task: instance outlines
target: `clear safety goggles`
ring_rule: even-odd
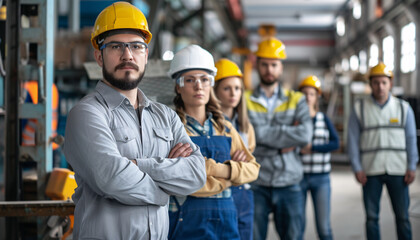
[[[205,74],[195,74],[193,75],[187,75],[179,77],[176,81],[177,84],[181,87],[191,87],[191,88],[196,86],[196,84],[200,83],[202,87],[205,87],[214,86],[214,77],[213,75]]]
[[[100,47],[100,50],[106,49],[109,54],[113,54],[121,56],[124,52],[127,47],[132,55],[137,55],[144,54],[149,46],[146,43],[142,42],[117,42],[113,41],[105,44]]]

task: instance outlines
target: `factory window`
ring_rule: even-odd
[[[343,58],[341,64],[342,69],[345,73],[346,72],[349,70],[349,60],[347,58]]]
[[[404,74],[405,73],[411,72],[415,70],[416,62],[416,27],[414,23],[413,22],[404,26],[401,31],[401,43],[402,41],[401,50],[401,70]]]
[[[356,55],[352,55],[350,58],[350,69],[353,71],[357,71],[359,67],[359,60],[357,56]]]
[[[362,50],[359,53],[359,72],[363,74],[365,74],[367,71],[367,56],[366,51]]]
[[[353,5],[353,11],[352,11],[354,19],[359,19],[361,18],[362,10],[361,4],[359,0],[354,0]]]
[[[370,52],[369,59],[369,67],[372,67],[378,64],[379,54],[379,50],[377,45],[376,44],[372,44],[370,47],[369,54]]]
[[[384,38],[382,43],[383,49],[383,61],[386,66],[391,70],[395,69],[394,68],[394,40],[392,36],[388,36]]]
[[[338,35],[340,36],[344,36],[345,32],[345,22],[343,17],[339,16],[337,19],[336,26],[336,30]]]
[[[336,62],[334,68],[337,73],[342,73],[342,69],[341,64],[340,62]]]

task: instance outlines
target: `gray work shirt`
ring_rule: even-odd
[[[184,127],[176,113],[164,105],[151,101],[138,89],[139,100],[141,108],[141,124],[139,124],[139,115],[126,97],[104,83],[99,81],[94,92],[83,98],[68,114],[65,136],[64,151],[66,159],[75,171],[75,176],[78,186],[73,197],[76,206],[73,239],[166,239],[169,227],[168,210],[169,195],[188,195],[200,189],[206,182],[205,162],[198,147],[192,142],[186,133]],[[170,151],[179,142],[188,143],[192,146],[193,152],[189,157],[181,158],[167,158]],[[130,159],[137,159],[138,166],[132,163]]]

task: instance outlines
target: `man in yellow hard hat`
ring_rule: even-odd
[[[353,111],[350,116],[348,126],[348,152],[356,179],[363,187],[363,198],[366,215],[366,230],[367,240],[380,239],[379,214],[381,196],[383,185],[387,187],[396,219],[398,239],[412,239],[412,234],[408,211],[409,205],[409,192],[408,185],[414,181],[416,165],[419,159],[416,138],[416,127],[413,110],[407,102],[392,96],[391,91],[393,83],[393,73],[383,63],[379,64],[371,68],[369,75],[369,81],[372,92],[372,96],[355,102]]]
[[[92,43],[96,61],[103,71],[103,79],[97,83],[95,91],[83,98],[68,114],[64,152],[67,160],[74,170],[78,188],[73,196],[75,206],[74,239],[167,239],[169,225],[168,212],[169,195],[188,195],[200,189],[206,181],[205,162],[197,146],[192,143],[176,113],[164,105],[151,101],[137,86],[143,77],[148,55],[148,44],[151,38],[146,19],[141,11],[127,2],[116,2],[103,10],[96,19],[92,36]]]
[[[286,58],[285,46],[279,39],[270,38],[261,42],[256,53],[257,59],[257,69],[260,79],[260,85],[253,91],[249,91],[245,93],[250,122],[254,125],[256,140],[256,148],[253,154],[261,165],[259,177],[251,186],[254,193],[254,240],[266,239],[269,213],[273,213],[277,232],[282,240],[287,239],[300,239],[302,230],[302,206],[303,198],[299,184],[303,176],[302,165],[297,151],[292,151],[297,147],[302,147],[308,144],[312,138],[312,122],[309,112],[308,106],[302,93],[283,88],[280,80],[283,70],[282,60]]]

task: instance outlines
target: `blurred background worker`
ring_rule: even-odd
[[[166,239],[169,227],[168,204],[170,195],[187,195],[198,190],[204,185],[206,177],[204,159],[198,147],[192,143],[176,113],[167,106],[150,100],[137,86],[143,77],[148,57],[148,44],[152,38],[146,19],[141,11],[128,2],[116,2],[104,9],[97,17],[92,35],[92,43],[97,64],[102,68],[103,78],[92,93],[84,97],[69,113],[66,128],[66,139],[64,147],[66,158],[74,170],[77,187],[73,196],[75,206],[74,239]]]
[[[301,192],[300,184],[303,174],[302,164],[298,153],[294,151],[296,147],[302,147],[308,144],[312,138],[312,120],[309,114],[308,106],[302,93],[283,88],[281,78],[283,67],[281,60],[286,58],[285,46],[280,40],[272,38],[261,41],[256,52],[257,60],[257,69],[260,79],[259,86],[253,91],[249,91],[245,93],[250,121],[254,126],[256,138],[256,147],[254,155],[261,166],[259,177],[256,182],[251,185],[254,195],[255,212],[254,217],[254,240],[266,239],[268,223],[268,215],[273,211],[276,230],[281,239],[299,239],[302,229],[302,206],[303,198]]]
[[[356,101],[354,108],[349,120],[348,143],[349,155],[357,181],[363,186],[363,195],[366,217],[366,232],[368,240],[380,239],[379,214],[381,197],[383,185],[387,187],[395,215],[398,239],[412,239],[412,233],[408,210],[409,206],[409,192],[408,185],[414,181],[416,165],[418,161],[418,153],[416,135],[416,125],[413,110],[407,102],[392,96],[391,91],[393,84],[393,73],[381,62],[370,69],[369,81],[373,96]]]
[[[196,45],[189,45],[176,53],[170,65],[169,74],[172,79],[176,81],[174,104],[177,112],[191,140],[200,147],[201,152],[206,159],[206,165],[207,181],[203,188],[187,197],[172,196],[169,210],[170,222],[170,228],[169,239],[226,239],[239,240],[237,213],[232,197],[232,191],[230,186],[238,186],[255,180],[258,176],[259,166],[254,157],[243,143],[240,136],[230,122],[225,119],[213,90],[214,76],[217,70],[214,65],[213,57],[208,51]]]
[[[215,84],[214,88],[217,98],[220,100],[221,108],[226,119],[231,122],[240,135],[245,145],[251,153],[255,150],[255,135],[253,127],[250,122],[248,117],[245,99],[243,94],[244,92],[243,76],[242,72],[236,64],[228,59],[223,58],[216,62],[217,73],[215,77]],[[241,240],[252,239],[252,235],[254,211],[254,200],[252,191],[249,184],[245,184],[240,186],[231,186],[232,194],[236,207],[238,215],[238,227]]]
[[[313,133],[312,142],[301,149],[301,158],[303,165],[304,176],[300,184],[302,189],[303,197],[303,212],[302,235],[304,234],[306,222],[306,202],[307,192],[309,191],[312,198],[314,209],[317,233],[320,240],[328,240],[333,239],[330,217],[331,189],[330,182],[331,160],[331,156],[330,152],[339,148],[339,138],[336,130],[330,119],[323,113],[319,109],[319,101],[321,94],[321,81],[315,75],[310,75],[301,81],[298,88],[305,96],[309,109],[310,115],[313,121]]]

